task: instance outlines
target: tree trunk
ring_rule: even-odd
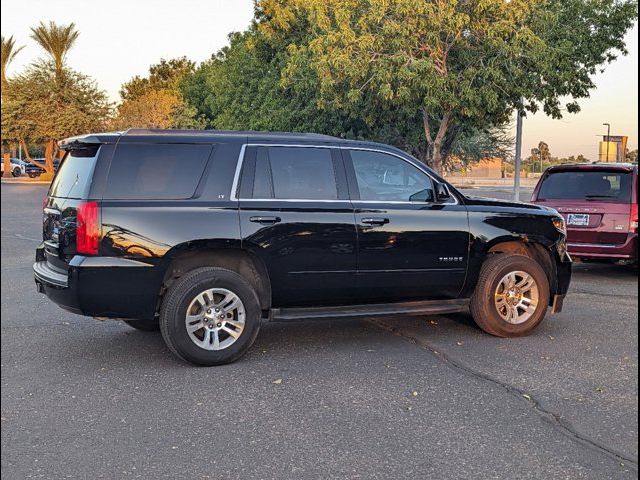
[[[450,111],[446,112],[441,119],[437,134],[436,133],[435,139],[432,134],[429,122],[428,113],[423,110],[423,124],[427,143],[432,152],[432,167],[438,174],[443,175],[444,171],[443,164],[445,158],[442,156],[443,145],[452,117],[452,112]]]
[[[33,164],[32,158],[31,158],[28,147],[26,143],[23,139],[19,139],[19,142],[22,147],[24,155],[24,156],[23,160],[27,161],[29,163]]]
[[[441,142],[434,142],[433,147],[433,158],[432,167],[438,174],[442,175],[443,173],[442,145]]]
[[[10,153],[6,152],[3,155],[3,172],[2,177],[6,178],[10,178],[12,176],[11,173]]]
[[[54,175],[54,166],[53,162],[57,152],[56,153],[57,148],[57,144],[55,140],[49,140],[46,145],[45,152],[45,161],[44,168],[47,174]]]

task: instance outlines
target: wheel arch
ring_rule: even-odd
[[[557,279],[556,264],[553,259],[552,254],[549,247],[538,241],[523,237],[516,239],[511,237],[493,242],[489,247],[487,251],[487,255],[507,253],[523,255],[536,261],[544,270],[547,276],[549,283],[551,297],[557,288]]]
[[[257,293],[261,309],[266,310],[271,309],[271,284],[267,268],[261,259],[254,254],[236,245],[229,245],[225,240],[221,243],[209,240],[196,240],[177,245],[167,252],[163,258],[164,268],[164,273],[159,297],[158,308],[165,292],[176,279],[193,269],[206,266],[213,266],[227,269],[236,272],[245,278]]]

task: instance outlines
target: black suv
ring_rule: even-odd
[[[37,249],[34,270],[38,290],[67,310],[84,315],[120,319],[140,330],[160,329],[169,348],[182,359],[201,365],[224,364],[238,359],[253,343],[263,320],[442,314],[470,310],[477,324],[489,334],[506,337],[526,335],[542,321],[549,305],[559,312],[571,278],[571,261],[566,251],[564,220],[554,209],[465,196],[407,153],[386,145],[311,134],[236,132],[131,130],[125,133],[93,134],[60,142],[66,153],[44,203],[43,242]]]

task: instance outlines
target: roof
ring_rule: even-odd
[[[123,134],[127,136],[183,136],[206,137],[226,137],[230,136],[251,138],[258,137],[286,138],[305,139],[307,138],[315,140],[321,139],[326,140],[341,140],[340,138],[323,134],[311,133],[289,132],[241,131],[217,130],[190,130],[168,129],[130,129]]]
[[[288,143],[317,143],[341,145],[356,145],[398,150],[391,146],[363,140],[355,140],[345,139],[333,136],[315,133],[280,132],[242,131],[208,130],[149,129],[132,129],[122,132],[95,133],[67,138],[59,142],[61,149],[70,149],[75,145],[125,142],[158,141],[161,137],[162,141],[205,143],[222,141],[244,143],[275,143],[279,142]]]

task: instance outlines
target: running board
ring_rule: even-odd
[[[396,303],[347,306],[316,307],[302,308],[276,308],[270,310],[270,320],[278,322],[283,321],[311,320],[326,319],[396,316],[414,316],[447,314],[463,312],[468,310],[470,299],[456,299],[454,300],[441,300],[406,302]]]

